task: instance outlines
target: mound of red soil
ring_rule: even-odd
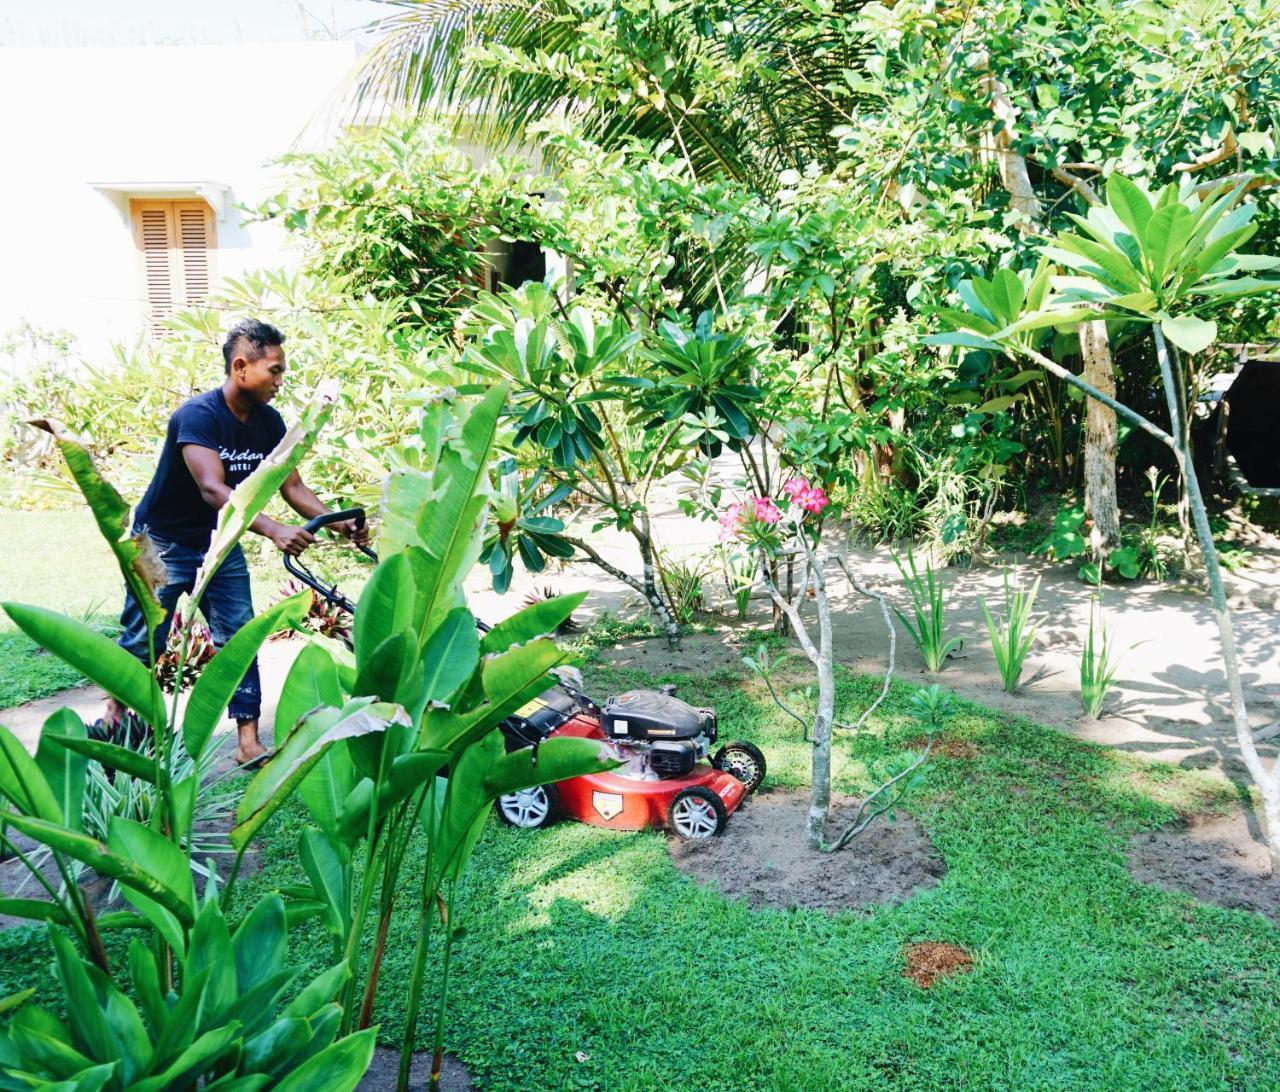
[[[950,943],[929,941],[907,945],[904,949],[905,966],[902,974],[922,989],[929,989],[940,979],[968,972],[973,966],[973,957],[962,947]]]

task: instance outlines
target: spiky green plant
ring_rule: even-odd
[[[1098,719],[1119,665],[1119,659],[1112,645],[1112,636],[1106,627],[1100,596],[1094,595],[1091,599],[1089,626],[1080,664],[1080,695],[1082,707],[1088,718]]]
[[[1031,615],[1040,585],[1040,577],[1036,578],[1029,589],[1021,586],[1011,587],[1007,568],[1003,577],[1004,605],[1003,625],[998,625],[986,602],[982,603],[984,617],[1004,690],[1012,695],[1017,691],[1026,658],[1032,646],[1036,630]]]
[[[926,670],[932,674],[941,671],[947,657],[963,645],[959,638],[947,638],[945,630],[945,589],[941,576],[935,573],[931,562],[926,560],[923,575],[918,568],[912,550],[908,548],[906,567],[897,553],[892,555],[912,599],[914,617],[910,618],[895,606],[894,611],[902,622],[924,659]]]

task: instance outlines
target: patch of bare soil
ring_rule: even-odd
[[[1229,816],[1193,820],[1190,825],[1142,833],[1130,840],[1127,857],[1132,878],[1172,892],[1183,893],[1224,908],[1253,910],[1280,921],[1280,877],[1272,877],[1269,857],[1264,842],[1250,830],[1249,819],[1239,810]]]
[[[744,899],[754,909],[818,909],[830,912],[861,909],[904,900],[919,890],[936,885],[947,867],[921,828],[907,814],[899,813],[896,823],[879,819],[842,851],[824,854],[811,849],[806,842],[807,792],[776,790],[755,796],[731,816],[722,836],[692,843],[671,839],[669,846],[674,864],[701,884],[717,888],[727,897]],[[852,815],[858,801],[843,799],[833,803],[830,831],[839,832]]]
[[[977,758],[981,752],[974,742],[958,737],[943,735],[935,737],[931,754],[952,759],[967,760]],[[906,747],[915,750],[924,750],[928,743],[927,736],[919,736],[907,741]]]
[[[399,1049],[380,1045],[376,1048],[371,1065],[357,1087],[357,1092],[392,1092],[396,1087],[399,1069]],[[444,1092],[470,1092],[474,1087],[465,1066],[457,1059],[447,1054],[443,1058],[439,1088]],[[431,1074],[432,1052],[424,1050],[415,1053],[412,1057],[409,1086],[411,1092],[428,1089]]]
[[[921,989],[929,989],[940,979],[967,972],[972,969],[974,960],[970,953],[961,947],[950,943],[929,941],[907,945],[904,949],[905,964],[903,974]]]

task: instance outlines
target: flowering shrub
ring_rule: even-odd
[[[726,507],[717,518],[721,528],[719,540],[723,542],[738,540],[761,548],[776,548],[780,541],[777,525],[782,522],[786,514],[774,499],[768,496],[756,495],[743,502],[736,502]],[[812,485],[806,477],[788,479],[781,491],[797,525],[809,514],[819,515],[831,502],[821,485]]]

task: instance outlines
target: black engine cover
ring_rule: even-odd
[[[602,711],[602,722],[605,733],[611,738],[640,740],[661,739],[689,740],[705,734],[713,743],[716,738],[716,716],[713,710],[696,708],[671,694],[650,690],[634,690],[608,698]]]
[[[694,743],[688,740],[659,740],[652,743],[649,754],[651,768],[660,778],[679,777],[684,776],[692,771],[697,761],[697,749]]]

